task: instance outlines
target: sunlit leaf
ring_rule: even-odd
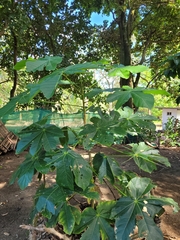
[[[66,234],[71,234],[73,230],[75,223],[75,218],[73,214],[71,206],[66,204],[65,202],[63,206],[61,209],[58,220],[59,220],[59,223],[63,225],[63,230],[64,230]]]
[[[124,68],[126,67],[118,67],[120,68],[115,68],[109,71],[108,75],[110,76],[108,77],[113,77],[118,76],[125,79],[128,79],[130,75],[130,71],[127,71],[129,70]]]
[[[31,60],[26,62],[27,71],[29,72],[42,71],[45,69],[48,70],[55,70],[57,65],[57,64],[61,63],[62,59],[62,57],[54,56],[45,56],[47,57],[37,59],[35,60]]]
[[[134,199],[137,199],[150,192],[155,186],[154,183],[153,185],[151,179],[147,178],[144,178],[136,177],[134,178],[130,181],[128,185],[129,189],[129,191],[131,195]]]
[[[169,96],[170,95],[167,91],[159,89],[144,89],[143,92],[149,94],[158,95]]]
[[[138,143],[140,144],[130,144],[132,147],[132,149],[126,154],[132,157],[137,165],[138,165],[138,167],[144,171],[151,173],[152,171],[157,169],[156,165],[164,165],[168,167],[170,167],[170,164],[167,158],[160,155],[158,150],[156,149],[154,149],[148,146],[143,142]]]

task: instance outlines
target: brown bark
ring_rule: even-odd
[[[13,70],[13,76],[14,74],[13,79],[13,86],[10,92],[10,98],[14,97],[17,86],[18,80],[18,75],[16,70]],[[14,32],[12,31],[13,38],[14,42],[13,51],[14,49],[13,54],[13,60],[14,66],[16,65],[17,61],[17,52],[18,48],[17,44],[18,44],[17,38]]]
[[[120,54],[119,56],[120,64],[122,64],[126,66],[131,65],[131,41],[130,36],[131,38],[131,33],[132,17],[128,16],[127,21],[126,18],[127,17],[125,12],[121,10],[118,14],[117,24],[118,24],[120,39]],[[129,78],[129,79],[120,78],[120,87],[122,87],[126,85],[132,87],[133,87],[133,80],[131,75]],[[128,106],[132,108],[133,106],[132,99],[129,100],[129,101],[124,104],[124,106]],[[131,10],[129,14],[132,14]]]

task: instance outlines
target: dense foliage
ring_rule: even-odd
[[[79,133],[76,133],[77,140],[76,144],[81,144],[85,150],[89,151],[89,161],[86,160],[79,154],[68,143],[69,141],[68,126],[61,128],[47,123],[47,116],[22,130],[21,134],[21,138],[17,146],[16,152],[21,153],[28,147],[29,151],[24,161],[14,173],[11,179],[12,184],[18,178],[18,183],[21,189],[25,189],[32,180],[35,174],[40,180],[44,174],[54,171],[56,176],[56,182],[49,186],[46,186],[45,182],[38,188],[34,200],[34,208],[32,214],[32,218],[38,218],[39,213],[46,219],[46,227],[54,227],[59,223],[62,227],[64,237],[66,233],[66,239],[71,239],[71,236],[77,236],[84,240],[93,240],[107,239],[111,240],[120,239],[125,240],[130,239],[130,235],[136,226],[138,226],[138,236],[147,239],[164,239],[161,231],[154,221],[154,216],[160,216],[164,210],[162,206],[167,205],[173,206],[175,211],[178,211],[179,207],[171,198],[161,198],[151,195],[151,190],[155,187],[149,178],[142,178],[134,173],[128,171],[124,171],[118,163],[112,156],[97,152],[92,158],[90,151],[94,145],[101,144],[108,147],[112,146],[117,138],[122,141],[127,134],[133,135],[137,135],[143,132],[147,129],[155,129],[152,116],[135,113],[128,107],[122,108],[123,103],[132,97],[136,106],[142,107],[152,108],[154,101],[152,93],[157,94],[165,92],[154,90],[147,90],[143,88],[123,88],[122,90],[110,89],[110,94],[107,95],[107,101],[117,101],[114,111],[105,111],[100,108],[93,109],[98,115],[92,118],[90,123],[83,125]],[[17,103],[27,103],[41,91],[47,99],[52,97],[56,90],[64,84],[74,84],[63,80],[66,75],[77,74],[81,73],[85,76],[92,69],[99,69],[110,68],[109,74],[128,78],[131,73],[144,71],[144,66],[114,66],[102,61],[71,65],[61,69],[55,67],[63,60],[59,57],[47,57],[36,60],[28,60],[17,65],[22,67],[26,66],[27,71],[40,71],[45,68],[51,73],[36,83],[27,86],[27,91],[11,99],[9,103],[0,109],[0,116],[11,113],[15,107]],[[157,165],[161,165],[170,166],[168,159],[160,156],[157,149],[152,149],[143,142],[131,144],[123,150],[116,150],[127,157],[129,161],[134,161],[141,170],[149,173],[157,169]],[[118,196],[112,195],[112,200],[102,200],[100,197],[100,187],[102,183],[111,185],[111,189],[116,189]],[[92,99],[95,95],[99,94],[104,90],[95,88],[85,96]],[[72,200],[78,201],[78,206],[74,205]],[[86,199],[85,206],[80,199]]]
[[[120,63],[124,65],[133,65],[142,64],[150,66],[153,74],[142,77],[148,86],[155,87],[159,86],[163,89],[177,90],[177,82],[167,80],[162,76],[163,70],[160,65],[167,57],[178,52],[179,44],[180,30],[178,24],[180,20],[179,9],[179,1],[139,1],[104,1],[100,0],[88,2],[83,0],[66,1],[46,0],[38,0],[18,1],[2,0],[0,4],[0,18],[1,22],[0,31],[1,44],[0,49],[0,68],[8,73],[8,80],[14,82],[10,94],[12,98],[16,92],[24,91],[24,85],[29,82],[34,82],[38,77],[36,73],[27,76],[24,72],[18,72],[12,68],[19,59],[26,59],[30,56],[35,57],[42,57],[46,55],[56,55],[63,56],[63,65],[66,66],[72,63],[95,60],[106,58],[110,59],[114,63]],[[93,26],[90,20],[92,12],[96,12],[111,15],[114,19],[110,22],[104,22],[103,26]],[[135,75],[131,75],[129,79],[125,79],[121,76],[121,86],[128,85],[135,88],[139,83],[140,79],[140,74]],[[42,95],[36,98],[36,102],[41,101]],[[39,78],[47,74],[40,72]],[[51,100],[56,102],[57,98]],[[61,98],[61,92],[58,97]]]
[[[129,1],[125,0],[119,1],[116,0],[112,2],[107,0],[103,1],[101,0],[88,2],[83,0],[73,0],[80,4],[90,14],[93,12],[102,12],[105,14],[110,14],[114,17],[110,24],[104,23],[104,26],[100,30],[100,42],[102,46],[102,55],[111,53],[111,57],[113,61],[126,65],[139,64],[147,64],[153,69],[152,74],[154,84],[159,79],[161,75],[158,70],[160,64],[167,56],[177,52],[179,47],[180,34],[180,30],[177,23],[180,21],[179,9],[180,3],[179,1],[171,2],[173,1],[144,1],[138,0]],[[127,85],[135,87],[138,85],[140,77],[139,74],[134,78],[130,78],[128,80],[121,79],[121,85]]]

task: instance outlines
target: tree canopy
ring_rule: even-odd
[[[35,57],[33,58],[42,57],[48,55],[56,55],[63,56],[63,65],[66,65],[70,63],[76,63],[84,58],[87,47],[92,51],[91,34],[92,36],[93,29],[90,24],[90,21],[87,17],[84,11],[81,11],[81,7],[77,9],[75,4],[70,4],[69,1],[55,1],[51,0],[47,1],[40,0],[18,1],[10,1],[3,0],[0,4],[0,20],[3,24],[1,25],[0,34],[1,41],[0,58],[1,59],[0,68],[8,72],[9,79],[13,79],[14,85],[11,91],[10,97],[14,96],[18,82],[18,76],[17,71],[12,68],[19,60],[28,58],[29,57]],[[24,79],[24,74],[22,74]]]
[[[177,53],[180,45],[180,29],[179,25],[180,19],[180,1],[169,0],[165,1],[161,0],[146,1],[136,0],[116,0],[112,1],[106,0],[87,1],[83,0],[62,1],[52,0],[30,0],[26,1],[6,0],[2,0],[0,4],[0,19],[2,23],[0,27],[0,37],[1,41],[0,52],[0,68],[8,73],[8,80],[13,81],[14,84],[9,97],[14,97],[18,83],[21,89],[25,82],[34,81],[39,79],[36,73],[32,78],[27,77],[24,72],[17,73],[13,67],[17,61],[31,57],[35,58],[50,55],[54,55],[63,56],[63,60],[62,65],[66,66],[70,63],[76,63],[86,61],[98,60],[104,58],[108,58],[114,63],[126,65],[134,65],[143,64],[151,67],[152,71],[151,79],[145,81],[151,81],[149,85],[158,87],[162,74],[162,67],[159,65],[169,56]],[[92,12],[102,13],[107,15],[111,14],[113,18],[112,22],[106,22],[101,26],[91,24],[90,20]],[[140,74],[132,74],[128,80],[123,78],[120,79],[120,86],[128,85],[133,88],[139,85]]]
[[[147,0],[146,1],[136,0],[129,1],[125,0],[116,0],[112,2],[108,0],[103,1],[101,0],[88,2],[84,0],[74,0],[74,2],[78,2],[90,15],[93,12],[102,12],[105,14],[113,14],[113,20],[110,24],[104,23],[100,33],[101,44],[103,47],[103,53],[107,48],[107,54],[109,53],[114,61],[124,65],[139,64],[146,64],[153,68],[155,74],[160,63],[164,58],[177,52],[177,48],[179,47],[180,37],[180,28],[178,23],[180,22],[180,16],[179,12],[180,8],[180,1],[165,1],[155,0],[151,1]],[[139,80],[139,76],[136,76],[135,80],[130,78],[128,82],[123,80],[122,78],[121,85],[127,84],[133,87],[137,87]]]

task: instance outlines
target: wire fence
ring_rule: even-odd
[[[45,117],[47,117],[47,123],[49,124],[53,124],[59,127],[61,127],[68,126],[74,129],[80,128],[83,124],[83,115],[82,113],[68,114],[63,114],[56,112],[52,112],[48,110],[40,109],[36,109],[34,110],[22,111],[18,111],[11,114],[5,116],[1,118],[1,120],[9,131],[12,131],[13,133],[18,135],[19,132],[24,128],[38,121],[39,121]],[[89,122],[91,117],[95,116],[96,115],[92,113],[88,113],[86,117],[87,117],[87,122]]]

